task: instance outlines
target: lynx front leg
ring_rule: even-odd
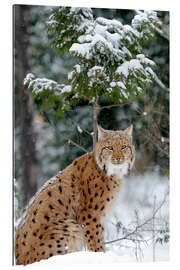
[[[80,217],[80,221],[83,226],[84,234],[86,243],[87,243],[88,248],[90,251],[101,252],[105,252],[104,241],[104,236],[103,238],[104,232],[104,228],[101,223],[99,219],[99,218],[96,217],[89,213],[85,214],[87,215],[83,215]]]

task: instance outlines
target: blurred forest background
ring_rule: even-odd
[[[41,113],[38,102],[32,98],[31,94],[22,83],[28,72],[31,72],[42,78],[50,78],[61,83],[66,82],[67,74],[75,64],[75,59],[67,54],[59,54],[55,49],[50,46],[52,39],[52,34],[48,33],[46,22],[52,11],[52,7],[44,6],[17,5],[13,6],[14,18],[14,135],[14,180],[13,184],[18,204],[18,208],[15,214],[19,216],[20,211],[43,183],[72,162],[77,157],[85,153],[69,143],[66,139],[59,135],[58,130],[91,152],[93,143],[92,138],[89,134],[93,131],[93,115],[92,107],[82,101],[79,105],[72,110],[68,111],[62,116],[54,120],[56,128],[55,130],[46,120]],[[136,161],[132,174],[141,175],[153,171],[159,172],[162,175],[168,176],[169,172],[169,12],[163,11],[157,11],[158,16],[162,22],[162,33],[155,32],[154,39],[149,41],[145,47],[146,55],[156,63],[156,72],[158,79],[149,88],[144,96],[122,106],[111,106],[112,104],[106,100],[101,100],[100,104],[102,108],[98,115],[98,122],[104,129],[123,129],[133,122],[134,129],[133,134],[136,151]],[[109,9],[93,9],[93,15],[96,17],[102,16],[108,19],[116,19],[120,21],[124,24],[129,24],[136,13],[133,10]],[[47,114],[52,112],[47,110]]]

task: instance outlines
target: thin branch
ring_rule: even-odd
[[[149,223],[149,222],[153,220],[153,218],[157,213],[163,205],[164,204],[169,193],[169,190],[168,190],[164,197],[163,201],[161,203],[154,212],[153,217],[151,217],[141,224],[136,226],[136,228],[131,232],[126,234],[125,236],[118,239],[117,239],[110,241],[104,243],[106,244],[110,244],[120,241],[128,239],[129,237],[130,236],[136,233],[138,229]]]
[[[146,240],[148,239],[143,240],[145,239],[140,239],[134,238],[136,239],[131,238],[127,238],[124,240],[127,240],[135,242],[138,241],[136,242],[142,243],[142,242],[147,244],[147,242],[151,239]]]
[[[59,131],[50,121],[45,113],[44,112],[43,116],[50,126],[61,136],[65,138],[68,142],[69,143],[75,146],[79,149],[86,153],[89,153],[86,149],[75,142],[73,141],[68,137],[64,134]]]
[[[67,110],[72,112],[76,110],[82,110],[80,111],[86,110],[84,111],[91,110],[92,110],[92,106],[88,105],[83,105],[85,106],[77,106],[72,108],[74,109],[71,109]]]
[[[169,41],[170,40],[169,35],[165,34],[163,30],[161,29],[156,28],[156,31],[164,38]]]
[[[150,135],[145,135],[145,137],[149,139],[149,142],[150,140],[152,144],[153,144],[162,152],[168,157],[169,157],[169,155],[168,151],[164,150],[162,147],[161,148],[159,144],[152,139]]]
[[[100,107],[100,110],[105,109],[109,109],[113,107],[123,107],[125,105],[132,103],[131,101],[129,102],[128,102],[121,104],[114,104]]]
[[[157,84],[164,90],[168,92],[169,92],[169,88],[165,86],[163,82],[159,79],[157,75],[154,74],[154,78]]]

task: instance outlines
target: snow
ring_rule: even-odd
[[[134,36],[138,37],[138,32],[130,26],[127,25],[123,26],[120,21],[114,20],[110,20],[100,17],[93,22],[91,22],[91,27],[88,28],[85,34],[79,37],[78,40],[79,43],[74,43],[71,47],[69,51],[75,54],[88,60],[93,57],[96,52],[95,46],[99,49],[100,53],[105,54],[109,50],[109,54],[117,60],[122,60],[126,54],[131,57],[131,54],[127,48],[126,50],[123,44],[124,40],[128,40],[128,43],[131,44],[134,42]]]
[[[81,126],[77,125],[77,129],[79,133],[83,133],[83,130],[79,127]]]
[[[126,87],[123,82],[117,82],[118,87],[123,88],[121,89],[126,89]]]
[[[122,74],[127,78],[129,74],[129,71],[142,70],[143,72],[143,67],[138,59],[132,59],[132,60],[124,62],[122,65],[117,68],[116,73],[118,74]]]
[[[80,8],[72,7],[69,12],[68,16],[72,16],[72,17],[76,18],[76,20],[77,24],[75,25],[74,26],[76,30],[76,31],[83,32],[87,29],[90,28],[91,22],[92,20],[93,22],[93,14],[91,8]]]
[[[89,53],[90,48],[90,44],[88,43],[82,44],[74,43],[69,50],[70,53],[74,53],[74,52],[78,55],[87,59],[91,59],[89,58],[91,57]]]
[[[72,80],[73,77],[75,73],[80,73],[81,71],[81,66],[78,64],[77,64],[73,67],[73,71],[69,72],[68,75],[68,80]]]
[[[86,264],[111,264],[137,262],[136,258],[130,255],[129,255],[122,250],[120,253],[115,250],[112,251],[109,251],[105,253],[100,253],[83,251],[71,253],[64,255],[59,256],[61,255],[54,256],[50,258],[47,260],[42,260],[39,262],[34,263],[31,265],[27,265],[26,268],[37,267],[44,267],[48,266],[52,267],[58,265],[65,265]],[[168,259],[168,250],[159,245],[157,251],[159,254],[160,261],[167,261]],[[144,253],[144,261],[147,262],[151,261],[150,259],[152,255],[151,250],[147,249],[146,249]],[[18,268],[21,268],[25,266],[23,266],[18,266]]]
[[[38,94],[42,92],[47,90],[48,91],[54,91],[54,95],[58,95],[66,93],[70,93],[72,90],[72,86],[70,85],[59,84],[53,80],[52,80],[45,78],[35,78],[35,76],[33,74],[29,73],[24,80],[24,85],[26,85],[29,87],[27,88],[32,88],[32,92],[37,95]]]
[[[87,77],[92,77],[92,79],[96,80],[96,78],[95,78],[97,73],[98,73],[105,76],[105,73],[103,72],[104,70],[104,68],[100,66],[95,66],[89,70],[87,74],[89,76]]]
[[[124,25],[123,30],[125,34],[129,34],[133,35],[137,37],[139,37],[139,32],[135,29],[129,25]]]
[[[33,82],[34,86],[34,90],[32,91],[38,93],[45,89],[46,90],[50,89],[51,91],[53,88],[53,84],[54,86],[55,82],[51,80],[47,80],[46,78],[41,78],[43,79],[36,79],[31,83],[30,81],[29,87],[31,87]]]
[[[142,54],[139,54],[135,56],[137,57],[136,58],[140,60],[141,63],[153,66],[156,64],[151,60],[144,56],[146,55]]]
[[[125,79],[129,78],[130,75],[133,75],[138,80],[139,80],[145,84],[146,83],[150,83],[153,77],[153,80],[156,76],[156,75],[152,69],[152,68],[150,67],[155,65],[154,62],[149,59],[142,54],[138,54],[135,59],[131,59],[130,61],[126,61],[118,67],[115,73],[120,76],[124,77]],[[138,92],[140,92],[142,91],[141,87],[137,88]],[[143,76],[138,76],[141,74],[143,74]],[[145,78],[143,77],[144,75],[145,77]]]
[[[122,64],[122,65],[117,68],[116,73],[118,73],[120,76],[122,74],[127,78],[129,74],[129,62],[126,61],[126,62]]]
[[[115,87],[116,85],[116,83],[115,82],[111,82],[110,85],[111,87]]]
[[[123,25],[120,21],[113,19],[112,20],[101,17],[96,18],[94,21],[91,17],[90,21],[86,23],[88,26],[85,33],[78,38],[78,43],[73,44],[70,49],[70,53],[74,54],[88,60],[97,56],[97,48],[101,54],[108,54],[110,58],[114,61],[119,61],[123,62],[126,58],[132,57],[130,50],[131,46],[135,46],[135,48],[139,51],[143,50],[140,47],[139,41],[142,37],[147,38],[146,36],[148,35],[152,36],[152,29],[155,30],[160,23],[156,12],[152,11],[144,11],[137,14],[132,21],[131,25]],[[151,65],[153,62],[147,59],[146,63]],[[143,24],[143,31],[141,28]],[[85,20],[84,22],[82,18],[82,22],[85,23]],[[142,60],[145,60],[144,56]]]
[[[132,21],[132,25],[136,28],[141,26],[141,24],[146,23],[148,23],[148,18],[147,18],[146,14],[142,13],[144,14],[136,15]]]
[[[30,81],[34,79],[35,79],[35,78],[34,74],[30,73],[28,73],[25,78],[24,81],[24,85],[28,84],[29,82]]]
[[[47,23],[47,25],[48,25],[55,28],[58,24],[58,22],[56,20],[49,18],[50,19]],[[52,17],[52,16],[51,15],[51,17]]]
[[[93,19],[93,16],[91,8],[85,8],[71,7],[70,9],[69,16],[74,15],[80,15],[81,11],[83,13],[84,17],[86,17],[90,19]],[[60,9],[62,9],[61,7]]]
[[[72,86],[70,85],[66,85],[68,86],[64,86],[61,91],[61,93],[70,93],[72,90]]]
[[[115,27],[119,27],[121,29],[123,26],[121,22],[117,20],[114,19],[112,20],[101,17],[98,17],[96,20],[96,22],[102,25],[106,26]]]
[[[83,35],[78,38],[78,40],[80,43],[87,42],[91,42],[92,40],[92,36],[89,34],[85,35]]]
[[[123,82],[119,81],[118,82],[112,81],[110,84],[110,85],[112,88],[109,88],[109,91],[113,91],[112,90],[113,87],[117,87],[121,88],[121,92],[122,94],[126,92],[123,91],[123,89],[126,90],[126,86],[125,85]],[[127,92],[126,95],[128,94]]]
[[[111,33],[107,31],[107,27],[105,27],[101,25],[96,24],[95,30],[96,34],[100,34],[99,35],[104,37],[110,45],[112,44],[114,48],[118,48],[119,46],[120,40],[121,38],[119,34],[117,33]]]
[[[129,93],[124,91],[122,88],[121,93],[127,100],[129,97]]]
[[[78,63],[77,65],[75,65],[76,72],[79,73],[81,72],[81,67]]]
[[[53,90],[53,89],[58,87],[58,85],[55,81],[47,79],[48,78],[35,78],[35,77],[32,73],[28,73],[30,74],[27,74],[24,80],[24,85],[28,85],[28,88],[33,88],[32,93],[33,91],[36,95],[37,94],[45,90]]]
[[[147,10],[143,12],[139,11],[136,11],[136,13],[139,13],[133,18],[132,22],[132,26],[136,29],[136,28],[140,28],[142,25],[142,24],[146,23],[149,24],[151,22],[156,22],[156,24],[160,25],[160,22],[157,16],[157,13],[155,11],[149,10]],[[153,24],[150,25],[153,26]]]

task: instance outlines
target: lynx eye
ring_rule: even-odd
[[[126,145],[122,145],[124,146],[121,146],[121,150],[124,150],[126,147]]]
[[[112,146],[108,146],[107,148],[106,146],[106,149],[111,150],[113,150],[113,147]]]

